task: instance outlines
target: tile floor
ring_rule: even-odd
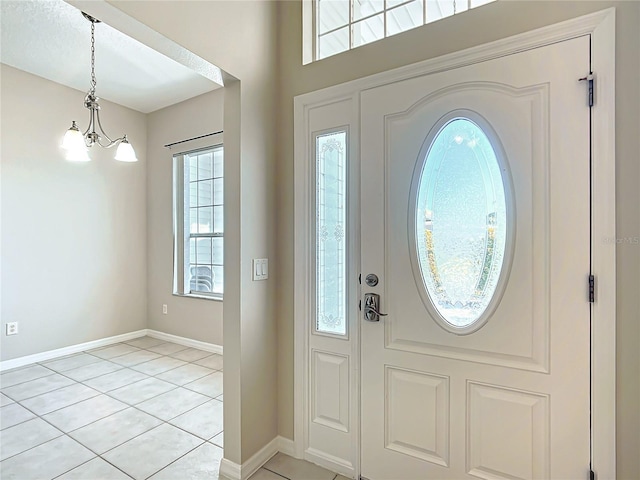
[[[126,479],[181,480],[217,480],[223,445],[223,421],[222,356],[149,337],[142,338],[4,372],[0,376],[0,477],[4,480],[122,480]],[[279,453],[253,475],[250,480],[348,480],[341,476],[317,466]]]
[[[0,376],[0,477],[4,480],[80,479],[86,480],[155,479],[186,480],[203,478],[217,480],[223,445],[222,356],[208,352],[147,337],[134,340],[4,372]]]

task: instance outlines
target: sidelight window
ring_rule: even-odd
[[[347,236],[346,215],[347,132],[344,130],[315,136],[316,182],[316,311],[316,332],[345,335],[347,326],[346,319],[346,240]]]

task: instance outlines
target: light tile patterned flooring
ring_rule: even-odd
[[[281,453],[278,453],[253,475],[249,480],[348,480],[347,478],[308,462],[295,459]]]
[[[0,375],[0,477],[5,480],[79,479],[83,480],[160,479],[180,480],[217,479],[223,444],[222,356],[148,337],[142,338],[12,370]]]
[[[8,371],[0,375],[0,479],[5,480],[122,480],[126,479],[181,480],[217,480],[223,445],[223,421],[222,356],[149,337],[143,337],[126,342]],[[253,475],[250,480],[348,480],[341,476],[317,466],[279,453]]]

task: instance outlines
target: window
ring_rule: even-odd
[[[439,129],[432,141],[423,164],[417,189],[414,222],[416,249],[422,280],[430,301],[437,312],[436,321],[441,317],[445,322],[444,327],[450,330],[469,328],[486,317],[485,313],[499,292],[497,286],[505,271],[505,257],[511,224],[509,214],[507,186],[503,178],[507,168],[505,162],[500,162],[493,144],[483,129],[472,120],[462,117],[454,117]]]
[[[346,238],[347,234],[346,223],[346,210],[347,134],[345,130],[315,135],[316,156],[316,320],[315,331],[323,333],[341,335],[346,335]]]
[[[174,274],[174,294],[199,296],[222,299],[224,287],[223,264],[224,222],[223,191],[223,145],[215,146],[174,155],[174,237],[175,251]]]
[[[495,0],[312,0],[312,19],[315,45],[314,52],[314,59],[319,60],[356,47],[421,26],[434,21],[489,3]]]

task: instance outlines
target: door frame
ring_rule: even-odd
[[[595,80],[594,85],[595,103],[591,110],[592,140],[592,173],[591,177],[592,205],[591,255],[592,273],[595,277],[595,300],[591,307],[591,394],[592,410],[591,450],[592,468],[599,478],[616,478],[616,292],[615,211],[615,8],[601,11],[468,49],[298,96],[294,100],[294,225],[294,452],[296,457],[306,459],[338,472],[357,478],[360,473],[360,422],[359,375],[360,347],[359,328],[352,329],[351,341],[349,414],[354,418],[356,427],[351,434],[356,458],[337,458],[310,444],[308,436],[309,370],[309,337],[314,313],[311,309],[315,283],[313,278],[314,250],[313,224],[315,216],[313,175],[315,171],[309,126],[310,113],[314,110],[350,98],[353,107],[349,123],[353,168],[359,173],[360,93],[364,90],[416,77],[477,63],[585,35],[591,35],[591,63]],[[353,238],[359,239],[360,220],[354,211]],[[359,198],[358,182],[351,182],[356,186],[352,194]],[[587,281],[585,277],[585,297],[587,293]]]

